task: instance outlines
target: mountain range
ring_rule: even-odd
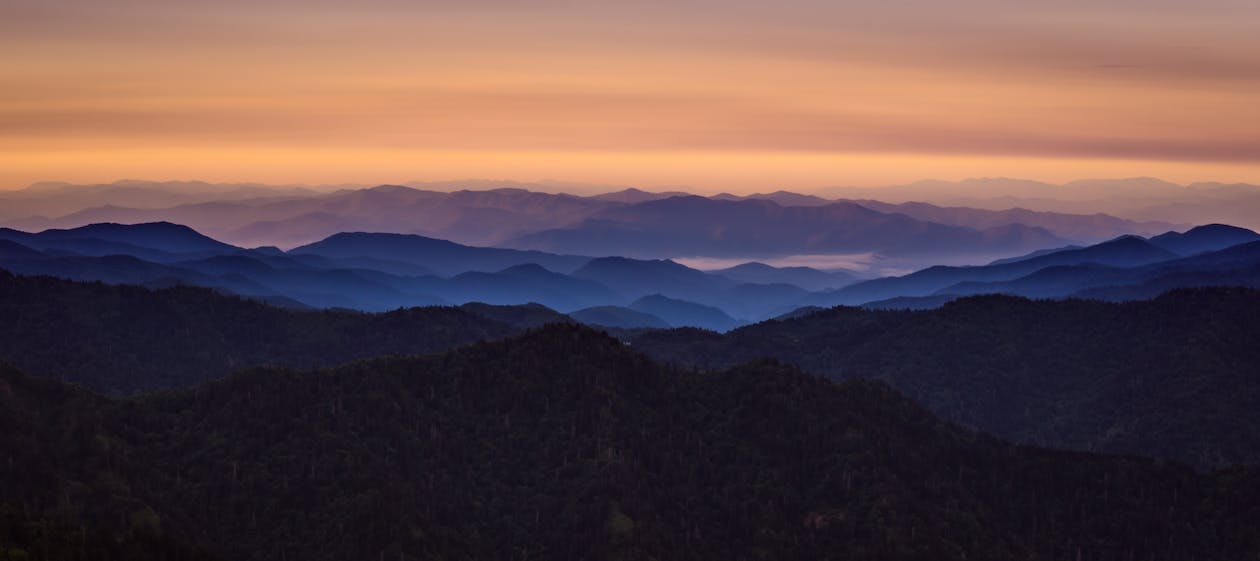
[[[893,203],[919,202],[945,206],[966,207],[1001,211],[1014,208],[1022,208],[1045,212],[1093,215],[1105,213],[1137,221],[1166,221],[1184,224],[1227,223],[1260,230],[1260,186],[1242,183],[1201,182],[1182,185],[1148,177],[1117,179],[1087,179],[1058,184],[1000,177],[996,178],[975,178],[958,181],[927,180],[904,185],[870,188],[837,187],[821,190],[825,196],[859,200],[872,199]]]
[[[122,395],[189,386],[222,377],[245,366],[280,365],[303,368],[325,366],[389,354],[423,354],[514,334],[527,327],[564,320],[564,316],[549,310],[541,321],[521,320],[522,312],[538,313],[533,310],[499,310],[486,306],[409,308],[376,315],[344,310],[292,310],[196,287],[171,287],[154,290],[123,284],[82,283],[43,277],[17,276],[0,271],[0,312],[7,320],[0,323],[0,360],[33,373],[72,382],[101,393]]]
[[[1015,252],[1074,243],[1093,243],[1123,234],[1151,235],[1182,228],[1180,221],[1135,221],[1090,212],[1077,215],[1020,209],[941,208],[928,205],[891,205],[873,200],[839,201],[784,191],[743,196],[724,194],[704,198],[677,191],[654,193],[632,189],[592,196],[543,193],[558,186],[478,181],[367,187],[269,187],[256,185],[223,185],[223,198],[212,198],[214,186],[195,182],[167,183],[129,181],[111,185],[38,187],[0,194],[0,224],[27,231],[74,228],[94,223],[174,222],[187,225],[233,245],[294,247],[316,242],[336,233],[358,231],[424,235],[468,245],[545,249],[553,252],[656,258],[736,255],[751,258],[822,251],[867,252],[934,256],[938,261],[950,256],[996,257]],[[679,237],[673,244],[661,228]],[[594,238],[618,245],[594,245]]]
[[[674,369],[656,364],[616,340],[583,327],[560,325],[435,356],[381,358],[321,370],[249,369],[216,383],[129,400],[113,400],[0,366],[0,444],[8,455],[0,503],[7,503],[5,552],[79,550],[100,534],[142,553],[129,558],[334,559],[513,559],[670,558],[682,551],[695,558],[1000,559],[1246,559],[1260,544],[1252,522],[1260,512],[1260,476],[1251,468],[1206,475],[1156,460],[1052,451],[1011,444],[943,422],[878,382],[831,383],[766,361],[717,372]]]
[[[222,209],[324,206],[292,223],[279,219],[255,231],[299,232],[308,226],[344,228],[303,244],[245,248],[173,222],[101,223],[31,232],[0,227],[0,540],[0,559],[670,559],[858,559],[1247,560],[1260,550],[1260,377],[1260,233],[1219,223],[1178,229],[1101,217],[832,200],[783,192],[709,197],[627,190],[591,197],[549,195],[515,186],[510,189],[449,192],[402,187],[291,190],[266,200],[200,201],[185,205]],[[803,257],[850,258],[852,250],[869,259],[936,260],[938,264],[896,276],[799,266]],[[431,235],[378,231],[417,215],[442,231],[503,241],[474,245]],[[675,261],[657,253],[670,235],[697,258]],[[1059,235],[1052,226],[1109,233],[1099,241]]]
[[[1215,275],[1254,268],[1260,264],[1249,247],[1260,240],[1260,233],[1225,225],[1206,225],[1180,233],[1169,233],[1147,239],[1135,236],[1125,236],[1087,247],[1070,247],[1055,251],[1038,251],[1022,258],[1004,259],[988,265],[964,267],[936,266],[898,277],[889,277],[860,282],[833,291],[814,294],[811,301],[816,305],[855,305],[899,298],[929,297],[935,301],[954,295],[998,293],[1040,297],[1066,297],[1092,288],[1133,286],[1156,281],[1170,273],[1194,273],[1196,278],[1182,277],[1183,282],[1169,282],[1167,286],[1254,285],[1246,282],[1212,282]],[[912,305],[915,300],[901,300]]]
[[[1260,363],[1260,292],[1236,287],[1173,290],[1152,300],[1117,303],[1075,299],[1058,301],[991,295],[960,299],[928,311],[881,311],[841,306],[743,327],[723,334],[691,329],[645,331],[628,337],[633,348],[668,363],[705,369],[721,368],[769,357],[836,380],[880,379],[948,420],[1020,443],[1069,449],[1163,458],[1206,468],[1260,462],[1260,383],[1255,366]]]
[[[613,254],[641,258],[656,258],[682,256],[753,257],[799,254],[856,253],[875,250],[889,255],[949,255],[953,253],[996,254],[1030,250],[1066,243],[1048,230],[1011,223],[980,230],[917,220],[906,215],[881,213],[854,203],[783,207],[770,200],[754,199],[732,201],[692,196],[663,199],[606,209],[572,226],[540,231],[503,242],[506,246],[587,255]]]
[[[1253,367],[1260,359],[1260,332],[1253,319],[1260,310],[1260,292],[1238,288],[1179,289],[1148,301],[1113,303],[1094,300],[1034,300],[996,295],[963,298],[928,311],[875,311],[849,307],[804,310],[787,317],[733,329],[727,333],[669,326],[712,322],[730,330],[737,323],[717,309],[649,294],[626,307],[585,308],[567,316],[544,307],[468,304],[458,307],[421,307],[371,314],[341,310],[293,310],[195,287],[146,288],[0,274],[0,313],[9,320],[0,325],[0,360],[35,375],[68,381],[101,393],[124,395],[197,386],[252,366],[324,367],[378,356],[440,352],[479,341],[506,338],[549,324],[583,322],[602,327],[635,349],[665,363],[704,369],[720,369],[770,357],[835,380],[876,379],[902,392],[945,419],[1022,443],[1084,451],[1131,454],[1167,459],[1205,468],[1260,462],[1260,386]]]
[[[1256,287],[1260,256],[1254,247],[1260,236],[1251,230],[1222,225],[1208,225],[1146,238],[1128,235],[1094,245],[1038,251],[977,266],[935,266],[902,276],[862,280],[850,273],[799,267],[775,267],[757,261],[706,272],[669,260],[569,255],[539,251],[468,246],[416,235],[341,232],[319,242],[285,251],[274,248],[243,249],[220,242],[179,224],[153,223],[136,225],[102,224],[32,233],[0,228],[0,267],[15,273],[158,287],[185,284],[210,287],[292,308],[344,308],[373,311],[428,305],[455,305],[476,302],[504,305],[540,304],[563,313],[602,308],[604,325],[623,326],[693,326],[722,331],[810,306],[867,305],[877,308],[931,308],[962,295],[996,293],[1055,298],[1077,295],[1115,300],[1148,298],[1177,287],[1235,285]],[[617,310],[621,320],[606,315]]]

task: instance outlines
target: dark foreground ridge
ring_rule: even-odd
[[[972,297],[929,311],[873,311],[851,308],[824,310],[790,320],[765,322],[723,335],[702,330],[617,331],[638,350],[667,363],[717,370],[769,357],[833,379],[880,379],[948,420],[1014,441],[1055,448],[1136,455],[1175,460],[1203,469],[1260,462],[1260,322],[1260,291],[1215,288],[1175,291],[1148,302],[1037,301],[1005,296]],[[102,393],[121,395],[193,386],[251,366],[321,367],[380,356],[436,353],[485,339],[497,339],[568,317],[541,306],[494,306],[482,304],[409,309],[375,314],[346,311],[306,311],[282,309],[201,288],[178,287],[159,290],[0,274],[0,359],[34,375],[64,379]]]
[[[552,325],[506,341],[482,343],[437,356],[369,360],[327,370],[255,369],[191,389],[117,401],[6,369],[0,373],[0,444],[8,455],[0,497],[29,518],[94,529],[134,541],[167,540],[210,548],[229,559],[840,559],[1251,560],[1260,549],[1260,477],[1253,469],[1206,475],[1172,463],[1019,447],[948,425],[880,383],[854,381],[837,385],[767,361],[709,374],[660,366],[614,339],[579,325]]]
[[[1141,455],[1176,460],[1202,468],[1260,463],[1260,299],[1260,290],[1233,288],[1179,289],[1149,301],[1118,303],[1078,300],[1053,301],[1004,296],[974,296],[927,311],[875,311],[838,307],[783,321],[768,321],[722,334],[692,329],[647,332],[632,339],[634,348],[665,362],[707,368],[721,368],[760,358],[774,358],[833,379],[873,378],[884,381],[943,418],[1015,441],[1057,448]]]
[[[296,310],[280,308],[204,288],[178,287],[154,290],[136,286],[73,282],[45,277],[15,276],[0,269],[0,355],[0,359],[35,374],[63,379],[102,393],[127,394],[190,386],[224,376],[237,369],[261,365],[301,367],[327,366],[376,356],[433,353],[487,339],[501,338],[521,331],[519,326],[565,320],[565,316],[537,306],[492,306],[472,304],[461,307],[422,307],[372,314],[346,310]]]

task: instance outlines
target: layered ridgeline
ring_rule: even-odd
[[[655,258],[677,256],[682,248],[694,255],[718,255],[737,251],[808,253],[824,250],[932,253],[989,253],[997,249],[1019,251],[1067,240],[1088,244],[1128,233],[1151,235],[1174,229],[1178,223],[1221,221],[1244,212],[1215,217],[1196,213],[1194,219],[1174,218],[1166,222],[1140,222],[1099,214],[1096,207],[1075,215],[1014,209],[998,211],[925,205],[891,205],[874,201],[839,201],[783,192],[738,197],[726,194],[708,198],[679,193],[648,193],[634,189],[588,197],[553,192],[577,187],[499,182],[467,182],[316,191],[285,188],[267,192],[264,186],[179,183],[128,182],[109,185],[50,185],[0,194],[0,224],[28,231],[75,227],[102,222],[136,223],[166,221],[185,224],[227,242],[247,246],[272,245],[288,248],[315,242],[340,232],[361,231],[424,235],[471,245],[508,245],[592,255],[612,254]],[[879,198],[878,191],[867,191],[861,198]]]
[[[1260,475],[1241,470],[1206,476],[1175,464],[1019,447],[950,426],[880,384],[853,382],[837,385],[767,362],[712,373],[662,368],[613,339],[579,326],[552,326],[523,336],[424,358],[386,358],[320,371],[252,370],[194,389],[117,401],[8,370],[0,371],[0,440],[7,455],[0,501],[24,506],[24,517],[124,536],[131,543],[171,541],[211,548],[229,559],[802,559],[1250,559],[1260,550]]]
[[[944,418],[1016,441],[1060,448],[1136,454],[1177,460],[1201,467],[1260,462],[1260,291],[1237,288],[1180,289],[1149,301],[1119,303],[1079,300],[1032,300],[1004,295],[964,298],[930,311],[879,311],[841,307],[744,327],[726,334],[690,329],[645,332],[631,339],[635,349],[667,362],[706,368],[724,367],[763,357],[772,357],[833,379],[881,379]]]
[[[1129,453],[1177,460],[1201,467],[1260,462],[1260,381],[1254,369],[1260,362],[1260,294],[1235,288],[1172,292],[1153,301],[1118,304],[1090,301],[1039,301],[997,296],[965,298],[937,310],[914,312],[836,308],[741,328],[724,335],[695,329],[617,331],[635,349],[671,363],[718,369],[770,356],[833,379],[881,379],[947,419],[1016,441],[1069,449]],[[307,368],[390,354],[424,354],[519,333],[522,329],[571,319],[541,306],[494,306],[481,304],[401,310],[387,313],[287,310],[202,289],[181,287],[160,290],[0,275],[0,359],[38,376],[64,379],[103,393],[124,394],[190,386],[254,365],[282,365]],[[627,307],[576,312],[580,320],[626,326],[663,319]]]
[[[424,354],[517,333],[525,327],[568,319],[542,306],[502,307],[470,304],[463,307],[411,308],[376,314],[339,310],[293,310],[190,286],[152,290],[138,286],[72,282],[45,277],[16,276],[0,270],[0,355],[0,360],[37,374],[73,382],[99,392],[126,394],[193,385],[224,376],[239,368],[268,364],[298,367],[326,366],[359,359],[394,354]]]
[[[1147,239],[1136,236],[1125,236],[1090,246],[1038,251],[1021,257],[1004,259],[982,266],[934,266],[902,276],[868,280],[830,291],[819,292],[809,296],[807,301],[816,305],[863,305],[879,308],[918,308],[933,307],[958,296],[998,293],[1040,298],[1084,297],[1123,300],[1150,298],[1172,288],[1203,286],[1260,286],[1260,234],[1246,229],[1217,224],[1195,227],[1185,232],[1171,232]]]
[[[835,288],[854,282],[853,276],[799,268],[776,268],[763,265],[733,269],[723,275],[706,273],[668,260],[639,260],[617,257],[595,258],[463,245],[416,235],[344,233],[286,252],[273,248],[244,249],[223,244],[186,227],[166,222],[134,225],[100,224],[74,229],[29,233],[0,229],[0,268],[21,274],[161,287],[182,284],[205,286],[290,307],[345,308],[382,312],[402,307],[480,302],[503,305],[538,303],[563,312],[606,306],[633,307],[640,298],[659,295],[678,302],[666,308],[672,326],[690,325],[719,330],[788,312],[810,292],[787,282],[798,277],[814,288]],[[694,314],[697,305],[721,309],[719,314]]]
[[[1128,236],[1089,246],[1043,250],[981,266],[934,266],[907,275],[860,281],[852,274],[799,267],[774,267],[754,262],[706,273],[671,260],[580,256],[465,245],[414,235],[345,232],[287,252],[273,248],[244,249],[227,245],[177,224],[154,223],[133,225],[98,224],[75,229],[29,233],[0,229],[0,268],[17,273],[158,287],[185,284],[209,287],[294,308],[340,308],[381,311],[413,306],[451,305],[475,302],[503,305],[535,303],[612,327],[692,326],[722,331],[741,325],[780,316],[806,306],[861,305],[876,308],[930,308],[963,295],[1001,293],[1040,298],[1080,297],[1119,300],[1149,298],[1173,288],[1192,286],[1260,286],[1260,233],[1224,225],[1209,225],[1147,238]]]

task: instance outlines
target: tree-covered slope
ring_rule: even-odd
[[[511,307],[497,312],[492,307],[476,306],[465,309],[446,307],[412,308],[377,314],[337,310],[288,310],[202,288],[178,287],[156,290],[133,286],[74,282],[42,277],[15,276],[0,270],[0,359],[34,374],[59,378],[105,393],[129,393],[190,386],[248,366],[269,364],[302,367],[329,365],[381,355],[430,353],[518,332]]]
[[[222,559],[203,548],[195,548],[178,542],[165,535],[138,529],[120,533],[104,531],[97,527],[89,528],[83,525],[71,526],[52,518],[35,515],[17,505],[0,504],[0,561],[215,561]]]
[[[770,321],[720,334],[692,329],[646,332],[632,338],[634,348],[664,361],[707,368],[728,366],[763,357],[777,358],[833,379],[872,378],[882,380],[947,419],[1016,441],[1060,448],[1135,454],[1177,460],[1203,467],[1260,462],[1260,292],[1245,289],[1213,288],[1174,291],[1151,301],[1116,303],[1078,300],[1038,301],[1000,295],[961,299],[931,311],[889,311],[837,308],[783,321]]]
[[[855,382],[837,385],[770,362],[710,373],[660,367],[616,340],[581,326],[557,325],[504,341],[479,344],[442,355],[372,360],[319,371],[256,369],[194,389],[117,401],[6,370],[0,373],[0,441],[8,455],[0,501],[26,505],[33,514],[131,536],[142,531],[212,548],[230,559],[993,559],[1256,559],[1260,537],[1253,523],[1260,499],[1256,473],[1244,471],[1208,476],[1174,464],[1019,447],[947,425],[879,383]]]

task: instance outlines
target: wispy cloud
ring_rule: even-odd
[[[554,154],[529,173],[582,180],[625,182],[624,167],[660,183],[750,181],[749,165],[768,177],[793,178],[787,186],[902,180],[909,167],[923,176],[1037,173],[1046,178],[1113,172],[1260,181],[1260,118],[1254,96],[1260,85],[1260,3],[1217,0],[1198,2],[1058,2],[967,0],[948,3],[908,0],[883,4],[797,0],[771,4],[750,1],[466,2],[235,0],[214,3],[68,0],[54,3],[16,0],[0,17],[0,117],[0,181],[27,182],[55,176],[98,181],[107,169],[141,176],[160,171],[152,154],[179,151],[186,170],[213,169],[208,151],[237,153],[234,180],[274,178],[304,161],[309,176],[284,175],[286,181],[353,180],[354,164],[424,176],[418,159],[450,176],[514,173],[537,151]],[[681,161],[692,152],[728,153],[726,160]],[[443,151],[476,152],[479,156],[435,161]],[[326,154],[339,151],[347,164],[330,170]],[[828,165],[800,166],[826,157]],[[613,153],[625,164],[608,165]]]

